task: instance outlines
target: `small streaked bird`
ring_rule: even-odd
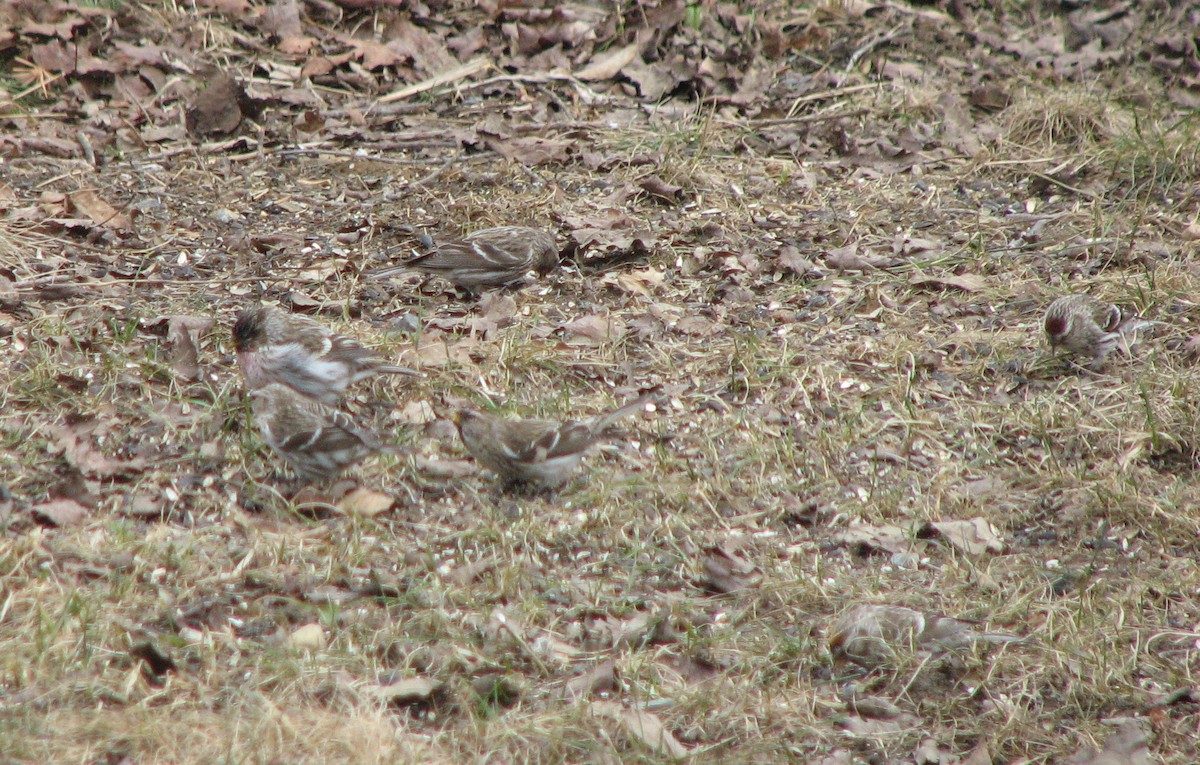
[[[528,227],[502,226],[475,231],[462,238],[437,241],[424,237],[426,251],[397,266],[387,268],[368,274],[369,279],[380,279],[411,270],[437,275],[470,292],[480,292],[487,288],[507,286],[522,282],[528,272],[547,273],[558,263],[559,253],[552,236],[544,231]]]
[[[271,383],[250,391],[252,419],[267,445],[288,463],[304,483],[311,483],[329,480],[373,453],[387,449],[373,432],[359,426],[345,413],[304,395],[282,383]]]
[[[301,315],[291,314],[272,306],[259,306],[244,309],[237,315],[232,334],[239,364],[248,388],[253,390],[271,383],[282,383],[305,395],[329,405],[336,405],[351,385],[378,374],[402,374],[418,376],[416,371],[382,362],[356,340],[337,333],[317,321]]]
[[[978,623],[900,606],[865,604],[852,608],[837,619],[830,632],[829,646],[835,660],[847,660],[868,668],[881,665],[899,656],[927,653],[933,655],[968,649],[976,643],[998,644],[1024,641],[1020,637],[1005,633],[980,631]]]
[[[1127,315],[1117,306],[1087,295],[1072,294],[1059,297],[1050,304],[1043,319],[1043,329],[1053,350],[1064,350],[1075,355],[1091,357],[1095,366],[1101,364],[1114,349],[1121,348],[1126,354],[1135,341],[1138,331],[1161,322],[1143,320],[1135,315]]]
[[[469,452],[481,465],[497,474],[506,485],[523,485],[536,490],[558,488],[569,479],[589,448],[603,438],[604,431],[620,419],[642,409],[654,398],[650,395],[643,395],[613,411],[584,420],[563,422],[537,419],[507,419],[489,415],[470,409],[460,409],[455,418],[461,439]]]

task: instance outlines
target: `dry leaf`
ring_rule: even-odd
[[[415,467],[423,473],[435,478],[444,479],[457,479],[477,474],[479,470],[475,462],[467,460],[457,460],[431,459],[419,456],[414,459]]]
[[[30,508],[33,517],[39,522],[59,527],[73,526],[83,522],[89,514],[88,508],[72,499],[60,498],[41,503]]]
[[[953,548],[971,555],[980,555],[987,552],[1003,553],[1005,546],[996,527],[981,516],[970,520],[960,521],[940,521],[927,523],[918,534],[918,538],[926,538],[940,534]]]
[[[88,189],[76,192],[69,195],[70,206],[72,210],[85,216],[95,225],[117,231],[127,232],[132,230],[132,221],[128,215],[119,211],[101,198],[96,191]]]
[[[390,705],[409,705],[429,701],[441,687],[439,683],[426,677],[414,677],[403,679],[394,683],[373,685],[365,687],[365,691],[378,700]]]
[[[326,644],[326,637],[324,629],[318,623],[310,623],[297,628],[287,637],[286,645],[291,648],[309,651],[323,650]]]
[[[682,187],[668,183],[655,174],[641,179],[637,186],[651,196],[663,201],[674,204],[685,200],[685,195]]]
[[[209,331],[216,322],[210,317],[176,316],[169,318],[167,336],[170,343],[170,361],[172,370],[184,380],[198,380],[202,376],[199,361],[199,352],[196,342],[195,336]]]
[[[340,513],[366,518],[371,518],[387,511],[394,505],[395,501],[390,495],[365,488],[359,487],[350,492],[337,503],[336,508]]]
[[[651,297],[653,293],[651,288],[661,286],[664,282],[664,273],[652,268],[604,274],[600,282],[616,286],[624,292],[641,295],[647,297]]]
[[[241,123],[243,116],[241,105],[247,98],[241,84],[226,73],[219,73],[211,80],[206,88],[194,96],[188,106],[185,116],[185,122],[188,132],[198,136],[227,135],[236,130]]]
[[[644,710],[628,709],[616,702],[608,701],[593,701],[590,706],[594,715],[618,722],[627,735],[641,742],[658,754],[673,759],[682,759],[688,755],[688,751],[664,725],[657,716]]]
[[[864,271],[895,266],[899,260],[876,255],[867,256],[859,254],[857,245],[852,244],[844,247],[832,249],[825,253],[825,261],[828,266],[839,271]]]
[[[411,425],[424,425],[435,421],[438,417],[431,404],[427,401],[409,401],[395,416],[396,421]]]
[[[859,519],[852,519],[848,527],[834,535],[834,542],[853,549],[856,554],[864,556],[879,551],[891,554],[907,553],[912,551],[914,543],[911,533],[897,526],[889,524],[871,525]]]
[[[589,81],[599,81],[611,79],[621,72],[628,65],[638,58],[640,46],[638,42],[634,42],[620,48],[607,50],[602,54],[594,58],[588,66],[578,71],[575,76],[580,80]]]
[[[812,276],[817,274],[817,269],[813,261],[804,255],[794,246],[788,245],[780,249],[778,256],[778,264],[782,268],[800,276]]]
[[[589,316],[582,317],[563,326],[562,331],[568,342],[574,341],[584,341],[584,344],[597,345],[609,344],[618,342],[626,333],[625,323],[618,318],[607,315],[594,314]]]

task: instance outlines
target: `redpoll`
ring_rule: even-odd
[[[459,240],[427,241],[427,251],[408,260],[401,265],[380,270],[369,275],[373,279],[383,278],[408,270],[417,270],[442,276],[456,285],[474,293],[489,287],[507,286],[521,282],[529,271],[546,273],[557,264],[559,255],[553,236],[543,231],[527,227],[503,226],[476,231]]]
[[[1073,354],[1092,357],[1094,364],[1101,364],[1114,349],[1121,347],[1127,354],[1139,331],[1160,322],[1145,321],[1136,316],[1126,316],[1119,307],[1087,295],[1072,294],[1060,297],[1053,301],[1047,310],[1043,322],[1043,327],[1051,347],[1055,349],[1063,349]]]
[[[232,333],[239,364],[248,388],[253,389],[272,383],[281,383],[331,406],[337,404],[350,385],[380,373],[419,375],[411,369],[385,364],[355,340],[336,333],[317,321],[269,306],[260,306],[239,311]]]
[[[467,449],[480,464],[494,472],[507,484],[525,484],[536,489],[554,489],[566,482],[589,448],[603,437],[604,431],[621,418],[641,409],[651,400],[651,396],[643,396],[611,412],[581,421],[560,422],[536,419],[505,419],[487,415],[471,409],[460,410],[455,417],[459,432]]]
[[[279,383],[270,383],[249,392],[253,419],[265,442],[293,468],[302,481],[311,483],[330,479],[364,458],[385,448],[375,434],[355,424],[348,414],[299,393],[290,387]]]
[[[829,645],[835,658],[849,660],[866,667],[878,666],[899,655],[921,652],[936,654],[965,649],[978,642],[993,643],[1019,642],[1023,639],[1010,634],[979,631],[977,623],[937,614],[932,614],[901,606],[865,604],[853,608],[837,619],[831,631]]]

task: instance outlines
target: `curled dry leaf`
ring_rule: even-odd
[[[651,196],[665,202],[673,204],[684,201],[685,195],[682,187],[668,183],[656,175],[651,175],[641,179],[638,183],[639,188]]]
[[[198,380],[202,376],[199,361],[199,351],[195,337],[211,330],[215,323],[211,317],[181,316],[168,317],[168,330],[167,335],[170,346],[169,356],[172,370],[181,378],[187,380]]]
[[[387,494],[360,487],[350,492],[339,501],[336,506],[337,510],[345,515],[366,518],[372,518],[389,510],[395,503],[394,498]]]

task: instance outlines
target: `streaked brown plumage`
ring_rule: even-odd
[[[544,231],[528,227],[502,226],[475,231],[460,239],[429,240],[426,244],[427,251],[408,260],[400,265],[379,270],[368,275],[370,279],[381,279],[409,270],[415,270],[441,276],[458,286],[472,292],[479,292],[486,288],[506,286],[522,282],[529,271],[546,273],[558,263],[559,253],[552,236]]]
[[[1052,348],[1056,350],[1060,349],[1076,355],[1091,357],[1093,364],[1102,364],[1114,349],[1121,348],[1127,353],[1140,330],[1159,322],[1146,321],[1136,316],[1128,316],[1117,306],[1087,295],[1072,294],[1059,297],[1050,304],[1043,319],[1043,329]]]
[[[505,484],[523,484],[536,489],[551,489],[559,487],[568,480],[591,446],[603,438],[604,431],[618,420],[643,408],[653,397],[645,395],[608,413],[584,420],[563,422],[537,419],[507,419],[489,415],[470,409],[461,409],[455,417],[460,435],[467,449],[481,465],[496,473]]]
[[[287,462],[303,482],[310,483],[328,480],[370,455],[386,448],[374,433],[359,426],[346,414],[317,400],[305,396],[288,386],[280,383],[270,383],[249,392],[254,422],[267,445]]]
[[[337,333],[320,323],[307,317],[288,313],[271,305],[243,309],[237,317],[232,334],[239,364],[248,388],[255,389],[271,383],[281,383],[328,405],[337,405],[350,385],[378,374],[396,374],[419,375],[413,370],[384,363],[356,340]]]
[[[933,654],[965,650],[975,643],[1001,643],[1020,642],[1023,638],[1005,633],[979,631],[977,623],[900,606],[865,604],[850,609],[838,618],[830,631],[829,646],[835,659],[851,661],[865,667],[874,667],[900,656],[923,652]]]

